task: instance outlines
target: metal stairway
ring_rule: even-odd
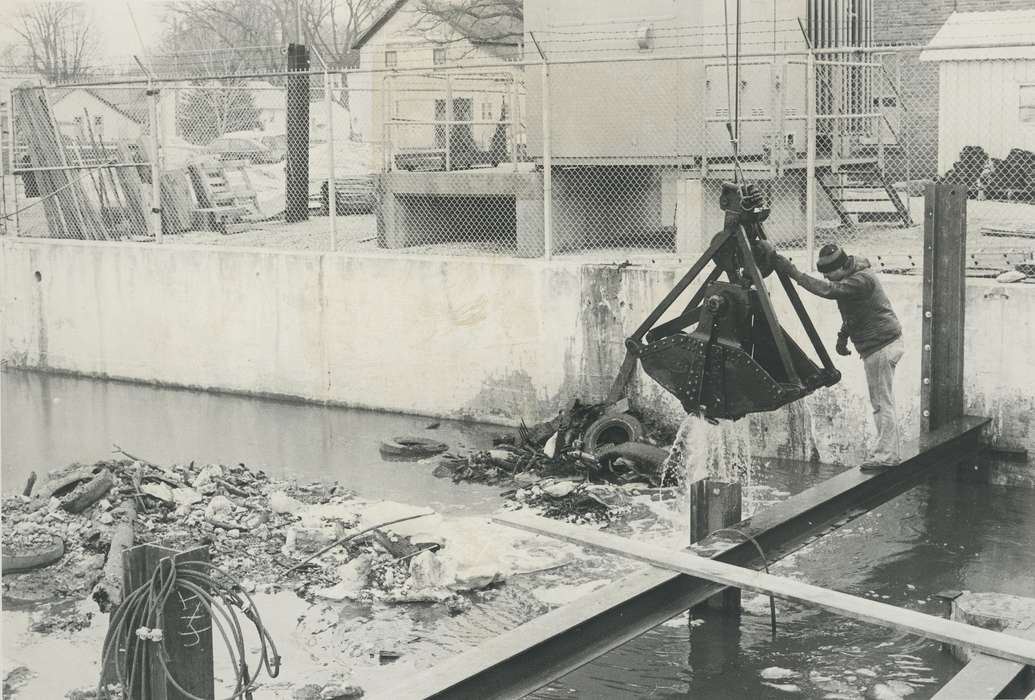
[[[878,167],[876,162],[841,164],[836,174],[829,168],[817,168],[816,173],[817,182],[828,198],[832,206],[844,225],[854,228],[857,224],[871,222],[895,222],[902,228],[914,225],[909,210],[895,189]]]

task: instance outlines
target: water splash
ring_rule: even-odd
[[[730,482],[739,482],[746,488],[750,486],[752,461],[750,428],[748,420],[732,421],[720,421],[716,425],[693,415],[688,415],[678,429],[674,443],[664,465],[665,474],[670,478],[685,485],[704,478],[709,478]]]
[[[706,478],[741,484],[743,501],[742,512],[746,516],[752,513],[749,504],[753,499],[752,480],[752,458],[750,425],[748,420],[711,422],[689,414],[680,426],[663,468],[666,481],[680,485],[680,494],[677,500],[673,524],[683,533],[689,532],[689,497],[688,484]]]

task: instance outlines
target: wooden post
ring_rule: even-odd
[[[690,530],[690,543],[698,542],[717,530],[738,523],[742,518],[742,493],[741,484],[734,482],[724,482],[707,478],[689,484]],[[741,592],[736,588],[730,588],[722,593],[712,597],[704,604],[711,608],[723,610],[727,612],[740,612]]]
[[[963,387],[965,311],[966,217],[967,189],[960,185],[930,183],[925,190],[922,345],[921,429],[927,433],[964,413]]]
[[[186,591],[177,590],[172,593],[161,614],[160,622],[168,655],[167,664],[169,672],[183,689],[197,697],[215,698],[213,662],[212,622],[203,604]],[[184,552],[149,544],[129,548],[123,553],[124,589],[127,593],[146,583],[151,577],[161,560],[171,557],[178,563],[193,561],[209,562],[208,547],[199,547]],[[190,697],[182,693],[168,680],[156,654],[152,654],[150,668],[141,670],[141,687],[131,689],[132,697],[153,700],[186,700]],[[132,661],[127,658],[127,669]]]

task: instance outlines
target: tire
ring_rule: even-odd
[[[625,413],[606,415],[591,424],[583,434],[584,451],[595,453],[599,447],[608,444],[619,444],[627,442],[637,442],[643,438],[644,432],[642,425],[635,417]]]
[[[54,536],[51,545],[39,548],[31,554],[12,554],[4,553],[2,557],[2,574],[7,574],[25,572],[45,567],[57,562],[64,557],[65,549],[64,540]]]
[[[439,454],[448,450],[448,444],[425,438],[412,436],[397,436],[380,443],[381,456],[400,461],[421,459]]]

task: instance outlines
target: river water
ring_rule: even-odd
[[[384,437],[424,432],[431,419],[7,370],[2,373],[2,480],[5,494],[19,490],[29,473],[110,457],[113,443],[149,461],[242,462],[276,475],[337,481],[365,496],[421,504],[455,515],[488,514],[501,504],[497,488],[458,486],[431,476],[432,465],[382,461],[377,446]],[[912,698],[928,698],[960,667],[939,645],[777,600],[777,638],[771,638],[767,598],[746,594],[740,623],[715,615],[696,620],[691,631],[683,614],[536,693],[538,698],[683,697],[712,698],[863,698],[881,682]],[[942,614],[944,604],[935,594],[949,589],[1035,596],[1035,499],[1030,491],[966,484],[943,478],[920,486],[773,566],[774,573],[932,614]],[[507,588],[496,594],[494,603],[453,619],[448,639],[428,640],[452,653],[522,622],[540,609]],[[757,501],[780,499],[838,473],[838,467],[757,460],[752,471]],[[458,448],[489,446],[493,427],[445,421],[427,434]],[[576,596],[585,580],[606,577],[609,566],[598,557],[573,570],[561,570],[542,579],[570,592],[556,603]]]

